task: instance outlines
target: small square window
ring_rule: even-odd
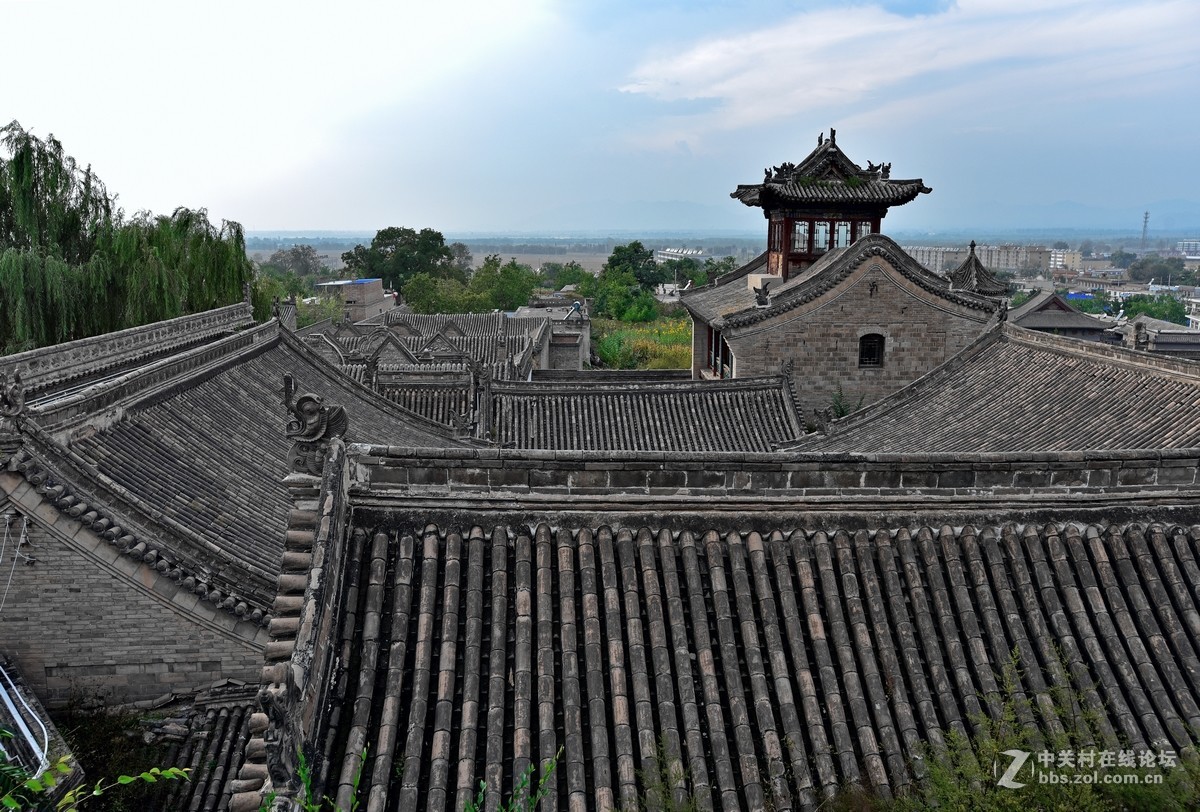
[[[884,336],[879,334],[867,334],[860,338],[859,367],[878,367],[882,366],[884,351]]]

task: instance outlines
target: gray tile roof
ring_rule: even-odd
[[[249,304],[239,303],[234,305],[92,337],[41,348],[0,358],[0,373],[10,374],[19,369],[26,389],[26,401],[31,406],[50,399],[68,396],[87,387],[125,374],[159,360],[217,340],[254,325]]]
[[[1049,290],[1040,290],[1029,300],[1008,314],[1008,320],[1012,323],[1025,328],[1044,331],[1067,330],[1075,332],[1084,331],[1098,334],[1115,324],[1114,318],[1083,313],[1075,308],[1057,292]]]
[[[188,780],[171,782],[162,787],[161,808],[194,812],[223,812],[228,808],[249,739],[249,719],[258,708],[257,686],[246,688],[216,689],[202,693],[183,721],[187,722],[187,733],[170,747],[163,764],[190,769]]]
[[[246,596],[261,609],[272,599],[289,500],[280,480],[286,475],[290,443],[284,432],[288,417],[280,401],[283,375],[293,375],[301,392],[312,392],[346,408],[350,418],[350,438],[387,438],[439,448],[461,446],[448,429],[402,409],[330,367],[298,341],[271,323],[255,329],[268,339],[247,349],[232,348],[219,364],[179,371],[148,369],[123,381],[130,393],[116,403],[98,399],[98,413],[118,414],[97,420],[98,431],[87,417],[73,417],[74,437],[68,447],[41,430],[26,438],[39,474],[104,509],[111,526],[146,529],[141,547],[150,548],[165,564],[230,593]],[[26,418],[35,426],[43,415],[33,409]],[[149,380],[143,387],[134,386],[139,374]]]
[[[498,444],[520,448],[564,450],[724,451],[769,451],[779,442],[797,437],[804,429],[789,376],[775,376],[722,381],[627,382],[607,380],[587,382],[498,382],[492,385],[493,426]]]
[[[1136,341],[1137,325],[1144,325],[1150,342],[1150,348],[1157,352],[1166,352],[1177,351],[1194,353],[1200,343],[1200,331],[1180,324],[1150,317],[1144,314],[1140,314],[1134,318],[1114,328],[1114,332],[1121,334],[1124,338],[1127,346],[1133,346]]]
[[[356,653],[332,702],[345,709],[316,750],[337,755],[329,769],[331,794],[400,809],[461,808],[485,780],[493,800],[531,763],[539,767],[563,747],[547,808],[633,808],[650,774],[687,775],[681,789],[709,809],[813,808],[847,784],[860,784],[885,795],[903,791],[925,775],[926,743],[937,753],[950,734],[982,734],[981,718],[999,719],[1005,700],[1015,700],[1017,724],[1047,732],[1057,723],[1061,696],[1078,697],[1098,748],[1190,751],[1200,724],[1200,609],[1197,529],[1153,524],[842,527],[834,523],[803,530],[759,518],[756,531],[717,534],[700,524],[682,532],[624,525],[449,528],[422,524],[417,514],[416,529],[364,528],[354,533],[350,569],[363,577],[340,611],[367,621],[343,624],[339,648]],[[1015,695],[1008,694],[1001,672],[1016,654]],[[346,778],[359,772],[360,745],[369,752],[356,792]]]
[[[1108,449],[1161,449],[1200,446],[1200,363],[1163,357],[1007,326],[990,331],[957,356],[899,392],[829,426],[829,434],[808,436],[793,446],[798,450],[888,453],[1025,451],[1044,452]]]
[[[470,314],[416,314],[391,311],[375,320],[355,324],[343,323],[303,334],[306,342],[332,361],[341,364],[379,354],[383,343],[388,342],[402,348],[416,363],[443,362],[450,357],[486,366],[496,378],[526,377],[532,365],[534,356],[548,339],[550,327],[546,318],[509,317],[502,313]],[[388,358],[394,362],[394,353],[388,350]]]

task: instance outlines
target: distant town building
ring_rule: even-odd
[[[1182,325],[1154,318],[1143,313],[1135,318],[1124,322],[1113,330],[1121,339],[1123,346],[1129,349],[1134,349],[1195,360],[1200,359],[1200,330],[1190,326],[1191,319],[1189,316],[1189,326]]]
[[[1055,267],[1062,267],[1077,270],[1080,264],[1078,252],[1060,252],[1059,265],[1054,264],[1051,250],[1043,246],[1008,245],[976,245],[975,253],[984,266],[993,272],[1028,273],[1044,273]],[[969,249],[937,246],[904,246],[903,250],[925,267],[936,273],[944,274],[964,262],[968,258]]]
[[[379,316],[393,308],[396,302],[393,296],[384,292],[381,278],[341,280],[316,285],[318,293],[339,299],[343,305],[345,318],[352,323]]]
[[[1186,239],[1178,242],[1177,247],[1178,251],[1183,254],[1186,259],[1200,259],[1200,239]]]
[[[919,261],[923,266],[936,273],[944,275],[947,270],[954,267],[961,262],[960,249],[955,247],[937,246],[904,246],[903,250]]]
[[[1082,256],[1081,252],[1061,249],[1050,249],[1049,266],[1051,270],[1063,269],[1073,271],[1079,271],[1082,266]]]
[[[685,260],[690,259],[702,264],[708,259],[713,258],[714,255],[705,249],[681,247],[679,248],[670,248],[656,249],[654,257],[657,262],[662,262],[670,260]]]
[[[1116,323],[1116,318],[1087,314],[1075,309],[1065,297],[1053,291],[1040,291],[1024,304],[1014,309],[1008,316],[1008,320],[1019,327],[1084,340],[1113,343],[1121,339],[1109,331]]]

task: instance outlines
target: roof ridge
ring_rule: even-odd
[[[666,380],[661,381],[641,380],[622,381],[618,380],[499,380],[492,383],[493,392],[504,390],[514,392],[524,389],[549,392],[560,388],[564,393],[591,392],[600,389],[627,390],[636,391],[641,389],[731,391],[742,389],[767,389],[779,386],[787,377],[781,373],[737,378],[707,379]]]
[[[1151,374],[1157,373],[1167,377],[1191,381],[1200,379],[1200,361],[1187,359],[1098,342],[1056,335],[1023,327],[1009,322],[1004,325],[1005,335],[1021,344],[1060,354],[1099,360]]]
[[[0,371],[7,372],[19,367],[28,393],[81,376],[57,375],[77,364],[85,366],[88,373],[103,367],[101,359],[138,357],[139,350],[152,349],[166,342],[170,345],[193,344],[203,338],[253,325],[252,308],[243,301],[235,304],[117,331],[38,348],[0,358]]]
[[[833,289],[852,273],[873,257],[883,258],[898,272],[928,292],[959,305],[993,314],[1000,307],[997,299],[972,292],[951,290],[946,279],[933,273],[919,264],[892,240],[881,234],[871,234],[862,238],[846,248],[827,265],[794,286],[781,288],[773,298],[771,306],[766,308],[748,308],[715,321],[730,327],[747,326],[796,308],[823,295]]]
[[[127,408],[136,404],[152,403],[157,396],[177,389],[181,383],[209,377],[232,362],[265,351],[282,332],[278,319],[273,319],[213,342],[170,355],[110,379],[99,381],[62,399],[50,401],[45,408],[34,406],[30,413],[45,427],[53,426],[60,431],[104,410]],[[56,423],[52,418],[60,413],[65,413]]]

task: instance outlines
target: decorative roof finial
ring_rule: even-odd
[[[832,128],[831,127],[829,141],[831,146],[836,144],[836,129]]]
[[[970,253],[973,256],[975,253],[976,245],[976,241],[972,240],[969,245]]]
[[[25,388],[21,378],[19,369],[15,369],[12,374],[12,381],[8,381],[6,374],[0,371],[0,418],[8,418],[12,419],[19,418],[24,411],[25,399]]]
[[[822,131],[818,136],[818,147],[822,146],[824,143],[824,132]]]
[[[293,403],[291,398],[295,391],[295,384],[292,375],[285,375],[283,384],[284,404],[293,417],[286,426],[285,434],[294,441],[288,457],[290,471],[320,476],[331,439],[345,435],[348,428],[348,417],[343,406],[324,406],[322,397],[309,393],[299,396]]]
[[[765,279],[761,282],[761,287],[757,287],[753,289],[756,301],[756,307],[761,308],[765,308],[770,306],[770,295],[768,289],[771,280]]]
[[[0,371],[0,471],[8,458],[17,452],[21,446],[20,428],[25,404],[25,388],[18,368],[12,372],[12,380],[8,381],[6,374]]]

